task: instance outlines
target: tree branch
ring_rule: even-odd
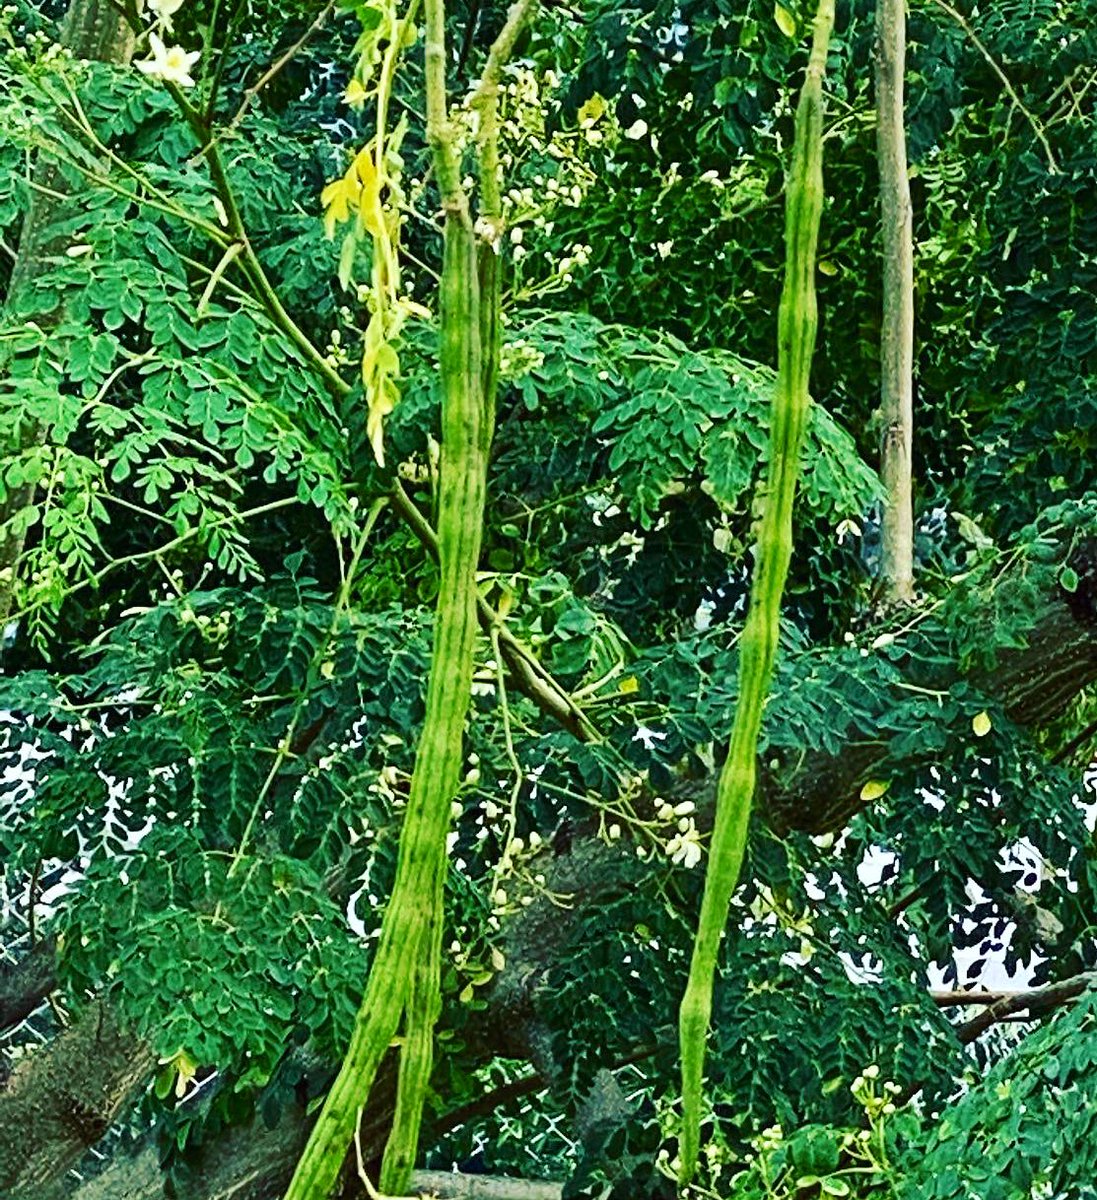
[[[1042,125],[1022,101],[1005,72],[991,54],[970,23],[960,12],[945,0],[931,0],[940,8],[956,21],[997,76],[1014,104],[1027,121],[1044,151],[1050,174],[1060,174],[1058,166]]]
[[[1092,986],[1097,978],[1097,973],[1086,972],[1060,982],[1029,990],[976,993],[967,993],[969,1000],[959,999],[954,1003],[987,1004],[983,1012],[956,1027],[957,1038],[963,1044],[970,1044],[994,1024],[1016,1018],[1021,1014],[1025,1014],[1024,1020],[1034,1020],[1077,998]],[[964,997],[965,993],[934,993],[934,999],[939,1005],[953,1003],[952,996]]]
[[[225,128],[217,133],[211,144],[233,132],[239,124],[258,95],[289,63],[323,27],[335,7],[335,0],[329,1],[306,30],[260,77],[256,82],[245,90],[241,104]]]
[[[52,939],[45,939],[37,942],[26,956],[16,963],[0,962],[0,1034],[18,1025],[34,1012],[56,987],[56,948]]]

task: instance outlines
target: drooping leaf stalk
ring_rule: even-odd
[[[771,681],[780,627],[780,604],[791,554],[793,505],[799,472],[801,445],[809,408],[809,377],[818,323],[814,279],[817,240],[823,201],[822,156],[823,80],[834,17],[834,0],[819,0],[806,75],[796,114],[792,162],[786,192],[786,265],[778,318],[778,375],[771,412],[769,461],[749,609],[740,645],[740,689],[727,759],[718,784],[715,819],[700,916],[679,1021],[683,1105],[679,1179],[684,1186],[695,1174],[699,1152],[704,1058],[719,947],[744,856],[756,776],[756,756],[761,717]]]
[[[395,881],[348,1052],[286,1193],[286,1200],[325,1200],[330,1194],[382,1059],[398,1032],[402,1032],[395,1115],[382,1166],[381,1187],[385,1193],[403,1193],[411,1175],[433,1056],[433,1031],[441,1007],[440,966],[447,837],[462,764],[464,721],[469,703],[478,623],[477,575],[494,396],[487,395],[497,376],[498,287],[492,271],[486,297],[480,283],[486,254],[497,255],[500,234],[493,219],[473,224],[447,115],[443,0],[425,0],[425,41],[427,132],[445,215],[444,255],[440,289],[440,369],[442,384],[442,448],[439,493],[438,544],[440,579],[424,727],[420,737],[400,843]],[[513,46],[512,21],[525,22],[533,0],[519,0],[503,30]]]

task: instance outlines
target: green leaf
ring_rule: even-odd
[[[778,3],[774,8],[774,18],[778,27],[785,37],[792,39],[797,35],[798,26],[795,17],[782,5]]]

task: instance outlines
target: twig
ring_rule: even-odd
[[[1081,749],[1097,736],[1097,719],[1079,732],[1076,736],[1071,739],[1052,756],[1051,763],[1056,765],[1060,764],[1072,756],[1076,750]]]
[[[485,630],[499,629],[500,649],[518,689],[540,708],[580,740],[591,742],[601,740],[597,729],[567,691],[540,662],[529,649],[512,634],[493,607],[481,595],[478,599],[478,614],[481,625]],[[432,556],[437,557],[437,535],[397,479],[393,491],[393,506],[408,527]]]
[[[228,869],[228,877],[232,877],[247,850],[253,830],[276,778],[287,760],[294,755],[294,741],[300,719],[310,696],[311,686],[322,662],[329,652],[345,613],[349,607],[352,589],[363,553],[386,501],[382,498],[375,501],[365,519],[342,585],[333,608],[328,630],[314,652],[307,671],[307,682],[298,695],[285,732],[278,744],[273,761],[256,797]]]
[[[915,902],[924,895],[927,889],[927,883],[921,883],[916,885],[891,905],[887,912],[888,921],[894,920]]]
[[[985,1010],[973,1019],[956,1026],[955,1033],[961,1044],[969,1044],[994,1024],[1014,1018],[1022,1012],[1027,1014],[1026,1019],[1033,1020],[1080,996],[1097,981],[1097,973],[1086,972],[1060,982],[1034,989],[1008,992],[966,993],[976,999],[959,1000],[955,1003],[987,1003]],[[935,993],[934,998],[941,994]]]
[[[289,506],[301,503],[295,495],[266,503],[244,511],[230,513],[207,525],[193,525],[179,535],[158,547],[113,559],[98,571],[68,588],[63,593],[60,599],[66,599],[90,587],[96,587],[106,577],[122,567],[153,559],[157,559],[181,547],[199,535],[235,520],[241,521]],[[38,608],[40,604],[32,604],[9,616],[9,621],[18,621]]]
[[[503,627],[501,623],[491,627],[490,636],[494,655],[499,703],[502,720],[506,756],[514,773],[514,781],[509,799],[506,820],[506,833],[503,851],[494,869],[490,893],[493,902],[504,871],[510,863],[511,846],[516,836],[517,808],[523,785],[526,777],[515,750],[509,705],[507,697],[503,659],[500,643],[500,632]]]
[[[298,40],[289,47],[260,77],[255,83],[245,90],[241,104],[225,128],[216,135],[214,142],[233,132],[239,124],[258,95],[308,43],[322,28],[335,6],[335,0],[330,0]]]
[[[931,1],[953,18],[965,33],[1000,80],[1014,104],[1028,122],[1044,151],[1048,165],[1049,173],[1056,174],[1060,172],[1049,142],[1040,123],[1035,116],[1025,105],[1002,68],[991,54],[967,19],[946,0],[933,0]]]

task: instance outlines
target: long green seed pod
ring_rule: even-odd
[[[286,1200],[326,1200],[337,1179],[349,1143],[380,1064],[404,1017],[394,1121],[383,1159],[381,1185],[385,1192],[404,1193],[410,1180],[433,1058],[433,1032],[441,1007],[440,974],[447,836],[462,763],[463,726],[470,699],[480,600],[476,586],[499,354],[498,222],[481,218],[488,237],[480,244],[461,185],[458,156],[447,118],[444,0],[425,0],[425,66],[427,133],[446,218],[440,312],[440,370],[443,388],[442,439],[437,546],[440,578],[425,721],[419,744],[400,844],[396,875],[375,957],[346,1058],[327,1099],[286,1194]],[[499,73],[535,0],[516,0],[490,54],[483,88],[491,112]],[[495,138],[488,136],[491,167],[491,217],[498,216]]]
[[[403,1193],[414,1167],[422,1116],[433,1064],[434,1030],[441,1008],[440,972],[443,919],[443,880],[441,874],[429,902],[429,917],[418,947],[414,953],[415,968],[407,1001],[404,1034],[401,1049],[395,1112],[382,1163],[380,1189],[383,1194],[399,1195]]]
[[[484,414],[476,241],[466,207],[458,203],[447,210],[441,296],[442,451],[438,538],[440,581],[425,721],[419,744],[400,844],[395,883],[383,921],[380,939],[349,1049],[285,1196],[287,1200],[325,1200],[330,1194],[379,1065],[405,1017],[405,1060],[401,1067],[397,1118],[386,1154],[386,1187],[398,1192],[405,1188],[413,1161],[426,1080],[419,1075],[429,1071],[431,1038],[438,1011],[438,947],[442,918],[442,891],[447,866],[446,841],[463,759],[462,736],[470,695],[478,623],[476,573],[480,549],[486,473],[486,449],[481,429]]]
[[[786,266],[778,319],[778,377],[771,413],[769,465],[749,609],[741,641],[739,694],[727,759],[718,784],[715,820],[701,910],[687,984],[679,1015],[683,1108],[679,1180],[684,1186],[695,1174],[699,1152],[704,1059],[719,946],[744,856],[756,775],[757,744],[763,708],[770,686],[780,627],[780,605],[791,553],[793,508],[809,402],[809,378],[818,322],[814,282],[817,239],[823,202],[822,157],[823,79],[834,16],[834,0],[820,0],[814,23],[810,57],[796,115],[792,163],[786,194]]]

